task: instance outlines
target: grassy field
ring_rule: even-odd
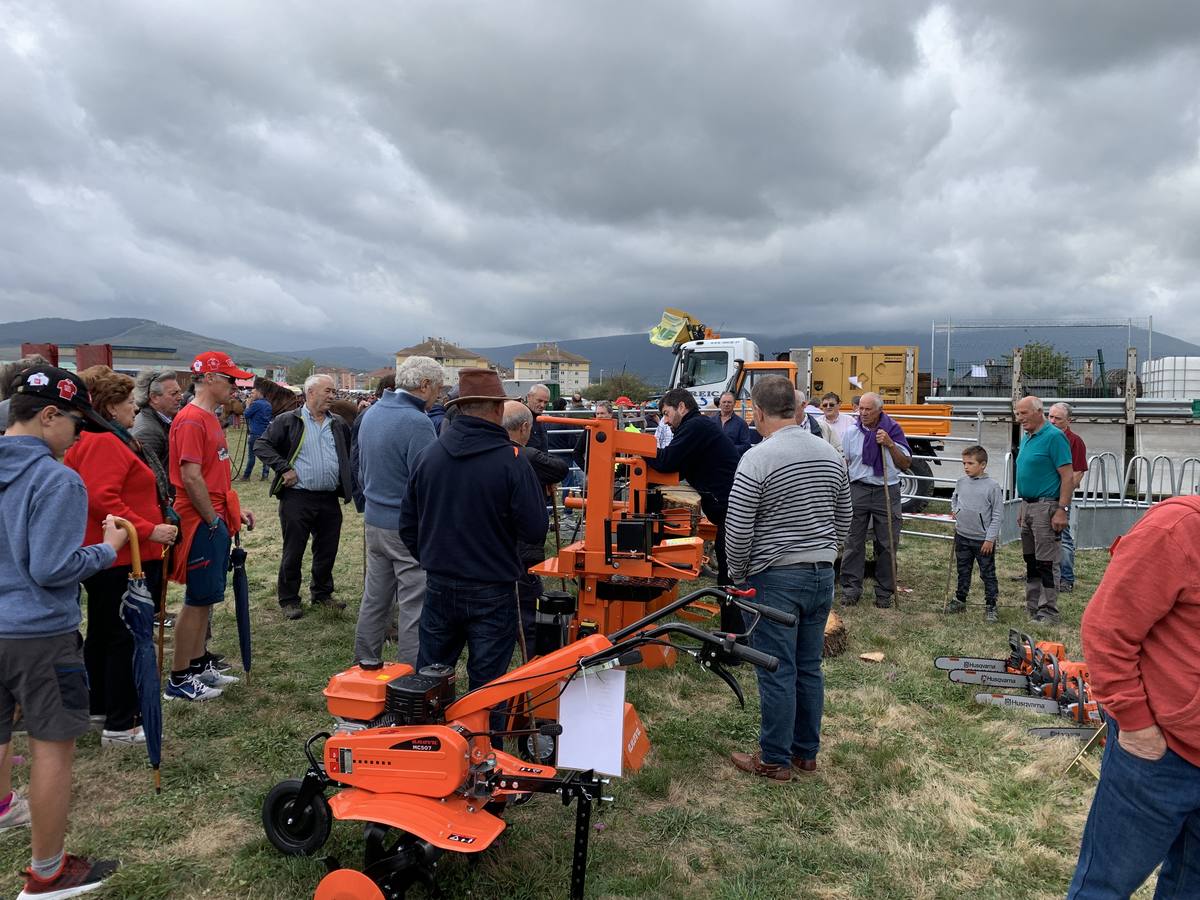
[[[932,657],[946,654],[1003,655],[1009,626],[1026,628],[1021,585],[1007,577],[1023,569],[1015,547],[1000,552],[1001,622],[984,624],[978,584],[967,615],[943,617],[949,544],[909,539],[900,554],[901,584],[910,588],[899,609],[853,608],[846,613],[851,649],[827,665],[827,702],[819,773],[782,786],[742,775],[727,762],[730,750],[754,748],[759,712],[752,671],[738,670],[748,701],[741,711],[726,687],[687,660],[674,670],[633,673],[629,693],[648,727],[654,748],[642,773],[614,783],[616,802],[599,809],[591,842],[590,897],[835,898],[1050,898],[1065,894],[1094,784],[1085,776],[1061,774],[1078,747],[1070,741],[1035,741],[1025,729],[1058,721],[972,705],[972,688],[954,685],[932,667]],[[74,852],[121,859],[122,868],[99,896],[129,898],[309,898],[326,869],[320,860],[285,858],[265,841],[260,822],[260,802],[274,783],[303,773],[303,739],[330,724],[321,691],[330,675],[352,662],[353,633],[362,574],[361,517],[347,511],[335,576],[345,612],[309,609],[300,622],[283,621],[273,593],[280,539],[275,504],[258,478],[243,487],[243,504],[259,515],[259,527],[247,537],[255,639],[253,677],[207,705],[166,704],[162,795],[154,795],[142,750],[100,748],[96,733],[79,740],[68,847]],[[505,843],[474,861],[443,856],[439,878],[446,896],[563,897],[567,892],[574,813],[549,797],[511,811]],[[1063,626],[1036,630],[1038,637],[1061,639],[1078,654],[1078,617],[1104,569],[1106,553],[1079,553],[1077,591],[1062,598]],[[27,830],[0,835],[0,897],[14,896],[29,853]],[[361,829],[336,821],[326,852],[352,866],[362,859]],[[237,642],[231,602],[215,612],[213,646],[235,659]],[[883,651],[883,664],[861,663],[859,652]],[[235,461],[242,435],[230,433]],[[16,782],[23,785],[29,769],[17,767]]]

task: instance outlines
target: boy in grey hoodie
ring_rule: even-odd
[[[25,369],[13,380],[7,432],[0,440],[0,755],[0,825],[32,824],[32,859],[19,900],[41,897],[67,898],[92,890],[118,866],[115,862],[89,860],[64,853],[63,844],[66,829],[75,739],[89,728],[88,686],[81,652],[79,582],[111,566],[126,537],[109,516],[105,521],[103,544],[82,546],[87,514],[87,495],[79,475],[56,460],[76,441],[81,430],[104,431],[108,428],[92,407],[86,386],[74,373],[44,365]],[[33,757],[28,802],[11,792],[10,746],[16,706],[20,706]]]
[[[1002,488],[986,474],[987,451],[978,444],[965,448],[962,454],[965,473],[957,482],[951,500],[951,511],[955,518],[955,535],[954,544],[958,578],[955,600],[948,604],[947,612],[960,613],[965,610],[974,566],[977,561],[985,592],[985,617],[988,622],[997,622],[996,606],[998,593],[994,550],[999,537],[1003,508]]]

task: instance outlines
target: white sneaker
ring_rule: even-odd
[[[113,730],[103,729],[101,735],[101,746],[132,745],[143,745],[146,741],[145,734],[141,726],[137,726],[128,730]]]
[[[226,674],[218,670],[211,661],[210,661],[202,671],[196,676],[207,686],[211,688],[222,688],[229,685],[238,683],[241,680],[235,676]]]
[[[10,829],[29,825],[31,820],[28,800],[14,791],[9,807],[0,817],[0,833]]]

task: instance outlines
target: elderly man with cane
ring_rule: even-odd
[[[900,426],[884,412],[882,398],[876,393],[865,393],[858,401],[858,424],[847,431],[843,444],[843,450],[849,471],[853,517],[842,561],[841,580],[843,606],[858,604],[863,591],[867,533],[870,525],[873,531],[876,551],[875,580],[875,607],[888,609],[896,598],[896,553],[902,521],[898,474],[911,468],[911,449]]]

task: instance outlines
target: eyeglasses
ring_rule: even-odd
[[[72,421],[74,425],[74,434],[78,437],[82,433],[84,426],[84,420],[81,416],[77,416],[64,412],[59,411],[58,415]]]
[[[826,409],[832,409],[837,408],[838,404],[831,402],[822,402],[820,405],[821,408]]]
[[[222,373],[209,373],[214,374],[221,378],[225,380],[231,385],[235,385],[235,379],[231,376],[226,375]]]

